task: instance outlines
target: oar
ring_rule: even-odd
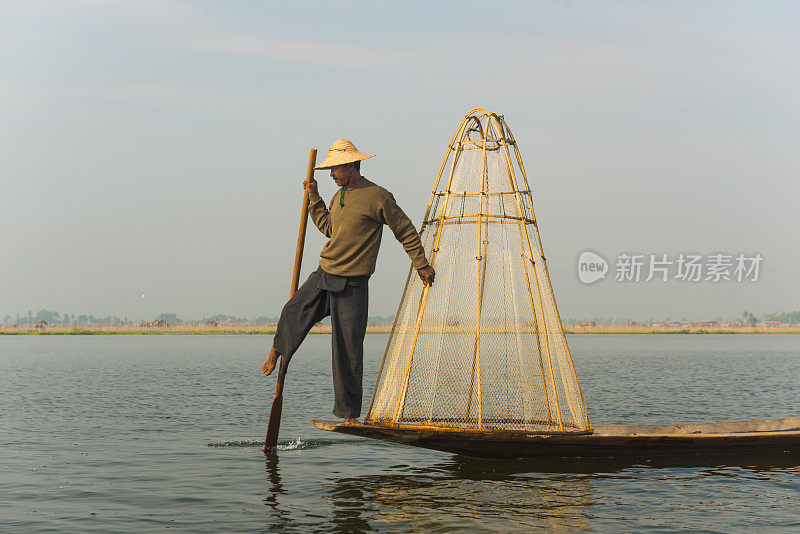
[[[283,363],[285,356],[281,354],[281,363],[277,379],[276,394],[271,410],[268,425],[264,448],[264,453],[275,451],[277,444],[282,413],[283,397],[283,391],[285,376]],[[298,288],[308,217],[308,191],[304,190],[301,212],[301,218],[297,244],[294,268],[290,292],[290,299]],[[317,149],[313,148],[310,151],[307,174],[307,181],[313,180]]]

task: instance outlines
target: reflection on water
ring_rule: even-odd
[[[636,492],[613,503],[594,486],[660,479],[667,486],[706,479],[743,480],[770,480],[778,476],[796,477],[800,472],[800,453],[777,453],[753,457],[734,455],[697,455],[642,458],[573,458],[493,460],[454,456],[444,461],[425,466],[395,465],[381,473],[356,476],[332,476],[307,491],[318,496],[314,507],[321,515],[307,521],[293,522],[297,512],[289,513],[294,496],[288,495],[282,483],[278,455],[267,455],[267,480],[271,491],[263,498],[270,515],[269,528],[282,531],[363,532],[378,530],[395,530],[417,532],[467,529],[471,531],[502,532],[530,531],[573,532],[598,527],[598,518],[592,509],[612,505],[625,509],[627,499],[636,500]],[[735,510],[735,506],[727,505],[723,501],[701,505],[722,510]]]
[[[488,476],[492,472],[499,472],[509,475],[531,473],[575,474],[590,475],[596,478],[636,468],[668,469],[677,468],[741,468],[757,472],[797,468],[800,464],[800,452],[761,452],[751,455],[745,455],[738,453],[666,455],[618,457],[569,457],[495,460],[471,458],[463,456],[453,456],[453,462],[461,461],[464,465],[464,472],[473,471],[479,476]]]
[[[431,476],[421,472],[402,475],[384,475],[336,479],[329,489],[329,496],[337,511],[335,515],[344,528],[360,527],[351,520],[358,517],[361,523],[367,524],[361,514],[369,514],[376,522],[405,527],[412,531],[426,531],[451,527],[463,527],[467,524],[494,532],[505,530],[514,525],[518,528],[558,530],[577,530],[588,526],[585,508],[591,491],[588,478],[543,476],[531,477],[508,477],[484,479],[461,478],[456,471],[449,476]]]
[[[468,526],[473,529],[495,532],[523,529],[544,529],[552,531],[576,531],[590,526],[585,507],[590,505],[592,491],[589,475],[567,476],[554,473],[522,473],[522,465],[511,462],[490,462],[455,456],[444,462],[425,467],[393,466],[388,473],[350,477],[333,477],[312,491],[320,495],[319,510],[323,512],[316,527],[319,531],[364,532],[390,527],[411,531],[427,531]],[[285,509],[291,498],[282,486],[278,455],[267,455],[267,480],[272,492],[263,498],[270,515],[269,528],[286,531],[301,527],[293,523]]]
[[[268,511],[269,523],[270,527],[278,531],[289,531],[293,525],[290,512],[281,505],[281,497],[288,494],[282,483],[279,467],[279,455],[273,452],[265,454],[266,462],[265,462],[267,485],[267,490],[263,495],[263,501]]]

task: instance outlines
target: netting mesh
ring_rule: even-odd
[[[367,417],[368,422],[441,427],[544,431],[587,430],[591,428],[559,317],[533,213],[532,201],[519,152],[502,116],[475,109],[461,122],[448,147],[422,227],[422,240],[430,262],[437,271],[435,285],[426,289],[418,277],[410,274],[386,350]]]

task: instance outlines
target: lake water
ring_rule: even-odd
[[[258,374],[270,336],[0,336],[0,530],[8,532],[139,532],[178,528],[188,531],[237,532],[448,532],[452,531],[489,532],[666,532],[689,529],[711,532],[800,532],[800,454],[783,453],[757,456],[697,456],[686,458],[506,460],[484,460],[347,437],[315,430],[310,418],[332,419],[329,335],[310,336],[293,361],[287,380],[279,455],[265,458],[261,450],[276,379]],[[800,416],[800,336],[734,335],[582,335],[568,337],[591,418],[594,425],[721,421]],[[366,340],[365,407],[368,401],[387,337],[369,335]]]

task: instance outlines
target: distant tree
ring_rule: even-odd
[[[43,309],[37,312],[35,317],[35,321],[42,320],[50,324],[55,324],[59,322],[59,316],[58,312],[54,311],[50,311]]]
[[[224,323],[229,321],[238,322],[248,322],[247,318],[228,315],[226,314],[215,314],[215,315],[204,317],[201,322],[206,323],[209,321],[215,321],[218,323]],[[265,317],[260,317],[255,320],[256,324],[260,324],[258,322],[259,319],[264,321],[268,323],[271,322],[277,322],[277,318]]]
[[[766,315],[766,320],[772,321],[776,321],[782,323],[786,323],[791,324],[800,323],[800,310],[792,312],[774,312]]]
[[[171,325],[180,325],[184,323],[184,321],[178,317],[176,313],[163,313],[159,315],[154,319],[157,320],[162,319],[167,322]]]
[[[743,316],[743,322],[752,326],[755,326],[760,322],[759,319],[752,314],[747,311],[744,311]]]

